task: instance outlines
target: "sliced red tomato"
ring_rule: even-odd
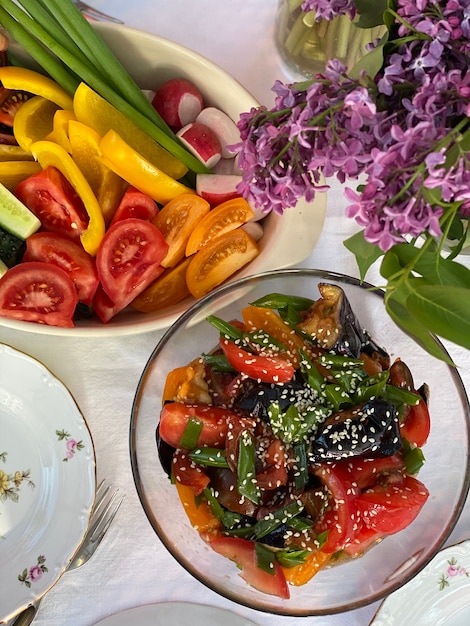
[[[422,447],[426,442],[430,434],[431,422],[428,407],[424,399],[421,399],[417,405],[411,406],[405,420],[402,424],[400,430],[401,436],[417,447]]]
[[[220,345],[231,366],[239,372],[253,379],[268,383],[285,383],[290,381],[293,377],[295,373],[295,369],[291,363],[284,358],[272,356],[254,355],[239,347],[235,343],[224,338],[220,338]]]
[[[4,317],[62,327],[74,327],[73,316],[78,300],[77,294],[74,284],[66,272],[53,264],[40,262],[30,262],[19,264],[8,270],[0,280],[0,315]]]
[[[152,223],[136,218],[129,218],[116,222],[106,233],[99,247],[96,259],[97,272],[104,292],[114,306],[106,309],[103,295],[97,291],[97,302],[96,311],[102,321],[107,322],[114,315],[125,307],[163,272],[161,261],[165,257],[168,247],[160,231]]]
[[[26,250],[22,261],[39,261],[51,263],[66,271],[75,285],[79,300],[85,304],[91,305],[95,293],[98,286],[99,281],[94,258],[87,253],[80,244],[69,238],[58,233],[39,232],[30,236],[26,241]]]
[[[79,239],[81,234],[87,229],[89,218],[82,201],[71,185],[58,169],[52,167],[48,167],[42,171],[29,177],[17,185],[15,194],[38,218],[41,222],[43,229],[52,232],[58,232],[74,239]]]
[[[377,532],[389,535],[399,532],[408,526],[418,515],[429,496],[427,488],[416,478],[406,475],[399,483],[393,482],[389,484],[379,484],[361,494],[357,499],[357,506],[363,523],[369,528]]]
[[[166,403],[161,412],[159,429],[161,438],[170,445],[176,448],[180,447],[183,434],[191,418],[202,423],[202,428],[197,443],[198,446],[206,446],[224,448],[228,430],[229,419],[237,419],[236,415],[227,409],[208,405],[190,405],[178,402]]]
[[[250,585],[261,592],[287,599],[290,597],[289,589],[282,569],[278,562],[274,561],[273,573],[269,573],[259,567],[257,563],[255,544],[253,541],[234,537],[219,537],[209,542],[213,550],[235,562],[241,569],[240,576]]]
[[[111,225],[121,220],[131,218],[137,218],[152,221],[157,215],[159,210],[157,204],[151,197],[132,186],[129,186],[123,196],[110,224]]]
[[[14,118],[17,111],[32,95],[28,93],[20,90],[8,89],[0,85],[0,123],[9,127],[13,127]]]
[[[356,499],[360,492],[356,483],[352,480],[345,467],[340,464],[324,464],[313,472],[327,487],[331,495],[331,502],[324,514],[319,519],[315,527],[316,531],[320,533],[328,531],[326,542],[321,548],[323,552],[330,554],[336,552],[352,541],[359,529]]]
[[[177,449],[173,455],[172,464],[172,473],[176,481],[183,485],[191,487],[195,494],[198,495],[208,486],[210,479],[205,473],[199,465],[192,461],[188,454],[188,451],[183,449]]]

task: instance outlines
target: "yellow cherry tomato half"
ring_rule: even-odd
[[[164,273],[160,276],[131,303],[132,307],[142,312],[147,313],[157,311],[176,304],[180,302],[185,298],[190,295],[186,280],[186,273],[190,260],[186,258],[173,268],[166,269]]]
[[[38,161],[43,169],[45,169],[50,166],[54,167],[61,172],[73,187],[82,200],[89,217],[89,221],[87,229],[83,232],[80,238],[82,244],[84,248],[90,255],[95,256],[105,232],[105,224],[103,215],[99,204],[91,188],[86,179],[70,155],[60,146],[53,142],[42,140],[32,144],[31,149],[33,155]]]
[[[163,267],[173,267],[179,263],[184,257],[188,238],[198,222],[209,212],[210,206],[208,202],[196,194],[182,194],[169,202],[164,206],[153,221],[154,225],[160,230],[169,246],[168,254],[162,262]]]
[[[101,139],[100,146],[103,156],[103,163],[130,184],[148,195],[161,204],[165,204],[174,198],[182,194],[196,193],[195,191],[174,179],[148,161],[119,136],[115,131],[111,130]]]
[[[212,209],[199,223],[191,234],[186,247],[186,255],[190,256],[206,245],[213,239],[242,225],[254,217],[254,213],[246,200],[242,198],[235,198],[225,202]]]
[[[259,253],[259,248],[256,243],[241,227],[216,238],[199,251],[192,257],[187,271],[186,278],[189,290],[196,299],[205,295],[221,284],[233,274],[255,258]]]
[[[73,99],[61,86],[52,79],[36,71],[25,68],[10,65],[0,67],[0,80],[4,87],[8,89],[15,89],[24,91],[41,96],[57,104],[61,109],[73,110]]]

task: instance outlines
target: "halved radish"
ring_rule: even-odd
[[[167,81],[157,89],[152,100],[152,104],[160,115],[169,126],[173,128],[179,129],[193,121],[194,121],[203,108],[203,99],[198,89],[190,82],[184,79],[177,78]]]
[[[192,152],[198,159],[210,169],[221,159],[222,148],[219,140],[213,131],[208,127],[198,122],[193,122],[188,124],[178,131],[177,135],[188,150]]]
[[[214,206],[218,205],[226,201],[240,196],[237,190],[237,185],[241,182],[242,177],[237,175],[211,174],[197,174],[196,179],[196,189],[197,193]]]
[[[208,126],[217,135],[222,147],[222,157],[229,158],[234,156],[233,151],[229,150],[229,147],[240,142],[240,134],[236,124],[226,113],[215,107],[205,107],[197,116],[196,121]]]

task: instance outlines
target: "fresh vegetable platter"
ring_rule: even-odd
[[[194,83],[202,96],[207,107],[221,109],[233,120],[237,120],[240,111],[255,105],[253,98],[221,69],[190,51],[169,41],[136,30],[104,24],[95,26],[100,36],[128,69],[143,90],[155,92],[160,85],[177,76]],[[325,204],[322,200],[314,203],[310,216],[302,205],[292,215],[280,216],[272,214],[263,218],[263,236],[257,243],[257,256],[237,273],[243,275],[274,267],[289,265],[298,262],[307,256],[320,234],[323,221]],[[20,320],[0,318],[0,323],[34,332],[62,334],[85,334],[96,333],[100,334],[131,333],[167,326],[193,302],[194,295],[188,294],[181,301],[147,313],[145,306],[140,311],[128,305],[104,325],[95,317],[84,317],[74,321],[74,328],[63,328],[47,325],[26,323]],[[19,45],[12,44],[15,55],[23,64],[37,69]],[[295,248],[290,245],[291,237],[297,242]],[[80,309],[88,314],[89,304]],[[171,59],[170,63],[162,61]],[[211,209],[216,205],[211,203]]]
[[[180,563],[197,578],[222,595],[253,608],[290,615],[317,615],[348,610],[384,597],[417,573],[439,549],[459,514],[468,486],[467,464],[468,418],[465,395],[453,369],[442,363],[436,364],[384,315],[381,292],[352,278],[317,270],[290,270],[272,271],[230,283],[194,304],[163,336],[146,365],[136,393],[131,422],[131,457],[136,485],[144,509],[159,538]]]

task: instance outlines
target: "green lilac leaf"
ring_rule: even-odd
[[[388,5],[388,0],[355,0],[355,4],[359,17],[357,25],[362,28],[369,28],[380,25],[384,23],[384,14]]]
[[[354,254],[360,273],[361,280],[364,280],[367,272],[374,262],[384,254],[382,250],[377,246],[366,241],[364,237],[364,231],[360,231],[343,242],[347,249]]]
[[[421,323],[426,325],[430,330],[441,337],[461,345],[470,350],[470,288],[457,287],[449,285],[422,285],[409,295],[407,301],[411,314],[420,319]]]

